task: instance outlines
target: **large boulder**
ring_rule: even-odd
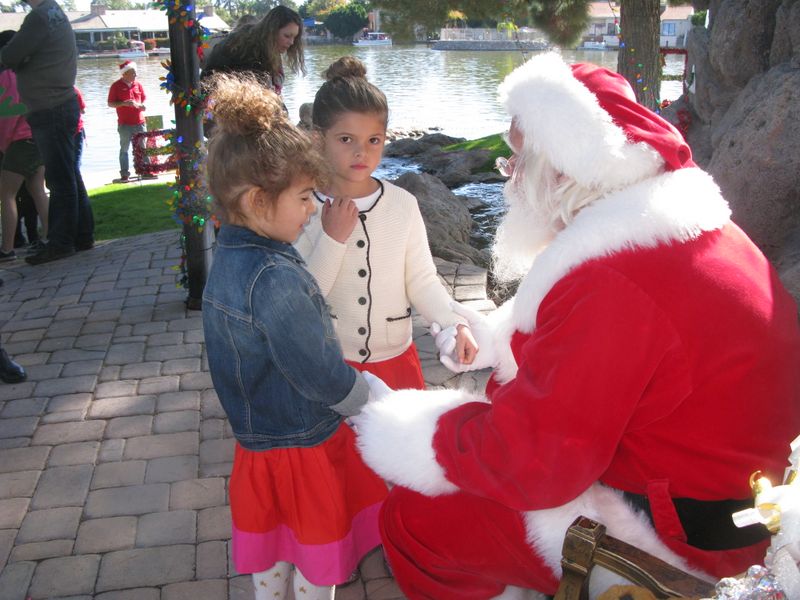
[[[709,59],[710,32],[703,27],[693,27],[687,37],[687,47],[689,58],[687,68],[693,73],[692,98],[693,110],[704,123],[711,124],[719,121],[738,93],[738,89],[725,84],[712,65]]]
[[[709,51],[709,61],[727,88],[743,88],[752,77],[769,69],[769,55],[775,28],[776,13],[783,0],[717,0],[710,9],[713,18]]]
[[[769,58],[771,67],[784,62],[791,62],[794,67],[800,67],[800,4],[795,0],[785,0],[776,13],[776,24]]]
[[[418,138],[402,138],[394,141],[387,145],[384,150],[384,155],[390,157],[406,157],[417,156],[433,149],[437,149],[443,146],[464,142],[466,138],[457,138],[438,133],[426,134]]]
[[[451,189],[473,181],[473,172],[484,168],[490,157],[490,151],[486,149],[467,150],[447,152],[436,149],[432,149],[419,157],[420,166],[422,170],[435,176]]]
[[[737,97],[712,135],[713,155],[708,168],[731,205],[734,220],[742,227],[770,258],[776,259],[786,240],[787,234],[800,226],[800,71],[784,63],[773,68],[767,73],[753,78]]]
[[[432,254],[437,257],[457,263],[470,263],[488,268],[489,257],[487,252],[476,249],[469,245],[470,235],[474,222],[463,200],[452,192],[439,180],[430,174],[409,172],[400,176],[394,183],[410,192],[417,198],[422,216],[426,226],[428,239]]]
[[[699,163],[713,175],[731,206],[734,219],[760,247],[776,266],[781,279],[800,302],[800,166],[800,0],[709,0],[710,30],[694,27],[688,38],[689,66],[695,76],[688,95],[666,112],[672,123],[676,122],[677,111],[688,104],[691,123],[687,138]]]

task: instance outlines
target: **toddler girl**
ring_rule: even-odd
[[[355,57],[343,57],[331,65],[325,74],[326,80],[315,96],[312,113],[314,131],[331,171],[330,182],[313,194],[320,209],[296,244],[325,295],[348,363],[360,370],[368,370],[381,378],[392,388],[424,388],[421,366],[412,337],[411,311],[413,306],[430,322],[446,327],[457,325],[457,355],[462,363],[471,363],[478,349],[464,320],[451,309],[452,300],[439,279],[429,248],[425,227],[415,197],[401,188],[371,176],[381,160],[386,134],[388,107],[385,95],[365,78],[366,68]]]
[[[203,322],[211,378],[237,440],[229,489],[233,526],[233,560],[238,573],[253,573],[257,599],[285,599],[292,578],[295,599],[333,599],[333,585],[346,581],[366,553],[380,544],[377,515],[387,490],[383,482],[364,465],[355,448],[353,431],[342,420],[359,412],[369,393],[363,376],[345,363],[322,294],[292,245],[317,206],[312,191],[322,172],[321,161],[308,136],[294,127],[288,120],[277,96],[247,76],[217,75],[211,80],[211,96],[217,129],[208,147],[207,178],[222,223],[203,299]]]

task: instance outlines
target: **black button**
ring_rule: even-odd
[[[365,335],[367,330],[363,327],[359,327],[361,328],[358,328],[358,333],[361,335]]]
[[[362,222],[366,221],[367,219],[367,215],[365,214],[360,214],[359,217]]]
[[[359,350],[359,355],[362,356],[366,356],[367,352],[366,350],[362,349]]]
[[[358,272],[358,275],[363,278],[363,276],[364,278],[367,274],[366,270],[362,269],[361,268]]]
[[[358,246],[356,247],[362,248],[366,245],[365,244],[364,240],[358,240],[356,244]]]
[[[367,303],[367,299],[363,297],[361,297],[358,299],[358,303],[361,305],[365,305]]]

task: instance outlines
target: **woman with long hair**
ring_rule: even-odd
[[[259,21],[238,26],[223,40],[214,47],[205,64],[201,77],[204,78],[214,72],[231,72],[235,73],[250,72],[271,89],[280,95],[283,86],[284,72],[283,55],[285,54],[287,67],[296,73],[305,74],[304,50],[302,38],[303,26],[302,20],[298,13],[288,7],[280,5],[271,10]]]

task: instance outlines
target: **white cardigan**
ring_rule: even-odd
[[[360,219],[345,244],[340,244],[323,232],[321,224],[321,200],[317,211],[295,245],[327,299],[335,327],[346,359],[358,362],[376,362],[399,356],[410,346],[412,340],[411,307],[419,311],[426,320],[436,322],[444,327],[465,321],[450,309],[451,298],[439,279],[429,248],[425,226],[415,196],[387,181],[380,181],[384,191],[371,208],[359,213]]]

